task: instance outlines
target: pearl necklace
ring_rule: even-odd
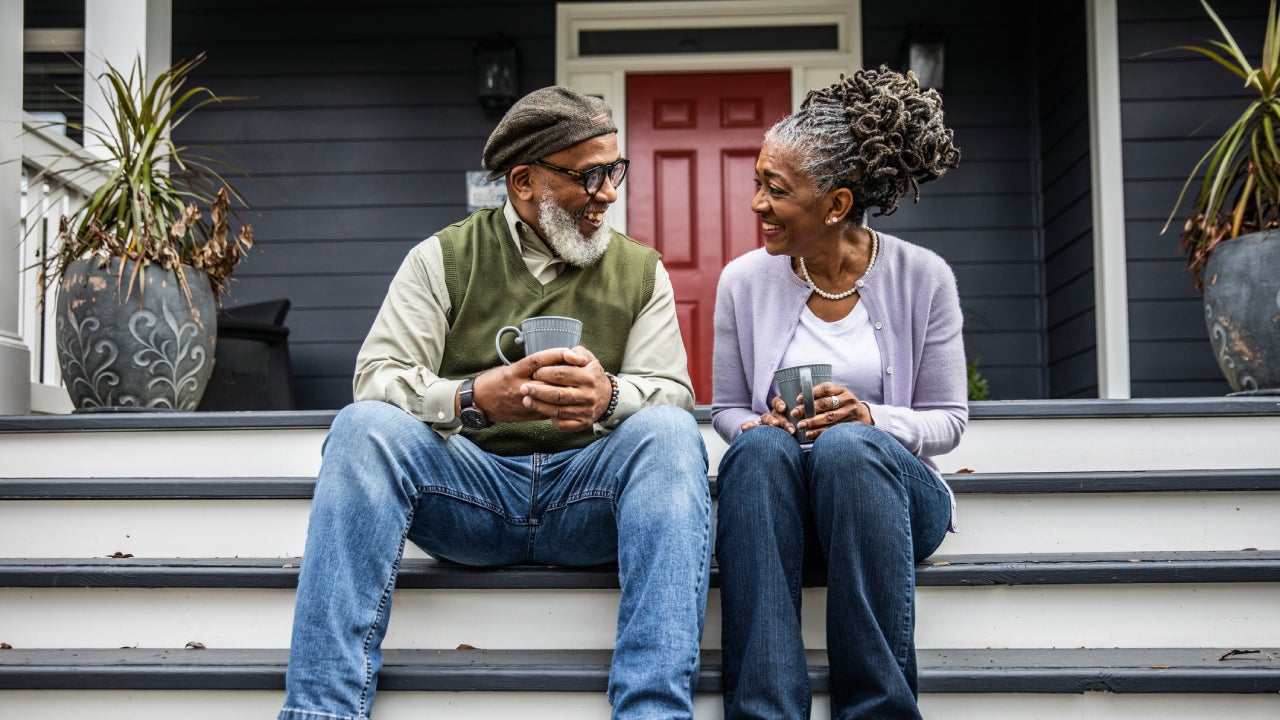
[[[861,279],[855,282],[854,287],[842,293],[836,294],[828,293],[818,288],[809,275],[804,259],[799,257],[799,264],[802,275],[811,288],[813,292],[826,299],[835,301],[843,299],[859,291],[862,284]],[[872,243],[869,262],[864,272],[863,277],[870,273],[877,259],[879,242],[878,233],[866,226],[862,226],[870,235]]]

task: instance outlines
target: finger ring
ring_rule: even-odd
[[[839,407],[840,403],[838,396],[831,396],[832,406],[833,411]]]

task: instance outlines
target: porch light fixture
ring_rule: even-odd
[[[905,68],[915,73],[922,88],[934,88],[942,91],[944,83],[945,51],[945,36],[940,31],[921,29],[910,31],[904,52],[903,64]]]
[[[509,39],[501,35],[479,41],[475,51],[478,73],[478,86],[477,91],[479,103],[488,115],[495,117],[500,116],[515,103],[520,96],[519,89],[519,60],[515,44]]]

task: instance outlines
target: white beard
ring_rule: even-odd
[[[607,210],[603,225],[589,236],[584,237],[580,230],[580,220],[585,208],[576,219],[554,201],[550,188],[544,188],[539,205],[539,219],[545,241],[558,256],[570,265],[577,267],[587,267],[597,262],[607,249],[612,235]]]

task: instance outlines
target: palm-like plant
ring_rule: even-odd
[[[185,88],[189,73],[205,60],[204,53],[190,61],[180,61],[160,74],[147,87],[140,59],[126,76],[110,64],[98,79],[108,103],[103,128],[68,123],[100,142],[107,157],[82,162],[80,167],[101,169],[107,178],[71,217],[62,217],[59,249],[40,262],[42,288],[51,276],[60,277],[71,262],[91,256],[105,261],[114,257],[135,260],[124,295],[129,295],[144,267],[153,262],[178,274],[180,284],[188,288],[182,265],[189,265],[208,273],[216,296],[224,294],[229,274],[253,243],[252,226],[242,224],[237,237],[228,239],[230,196],[245,205],[243,198],[218,172],[229,164],[199,150],[175,145],[168,133],[193,112],[208,105],[238,98],[221,98],[206,87]],[[211,217],[206,223],[196,205],[209,205]],[[119,264],[122,274],[127,263]]]
[[[1203,290],[1201,272],[1217,244],[1244,234],[1280,227],[1280,146],[1277,142],[1277,133],[1280,129],[1280,21],[1275,0],[1271,0],[1260,62],[1256,68],[1241,50],[1229,30],[1205,0],[1200,1],[1220,31],[1222,39],[1208,41],[1208,46],[1180,46],[1169,50],[1186,50],[1202,54],[1242,79],[1245,86],[1257,91],[1258,95],[1201,158],[1184,184],[1165,229],[1171,224],[1187,193],[1203,168],[1204,176],[1190,205],[1179,248],[1188,255],[1188,268],[1195,273],[1197,289]]]

